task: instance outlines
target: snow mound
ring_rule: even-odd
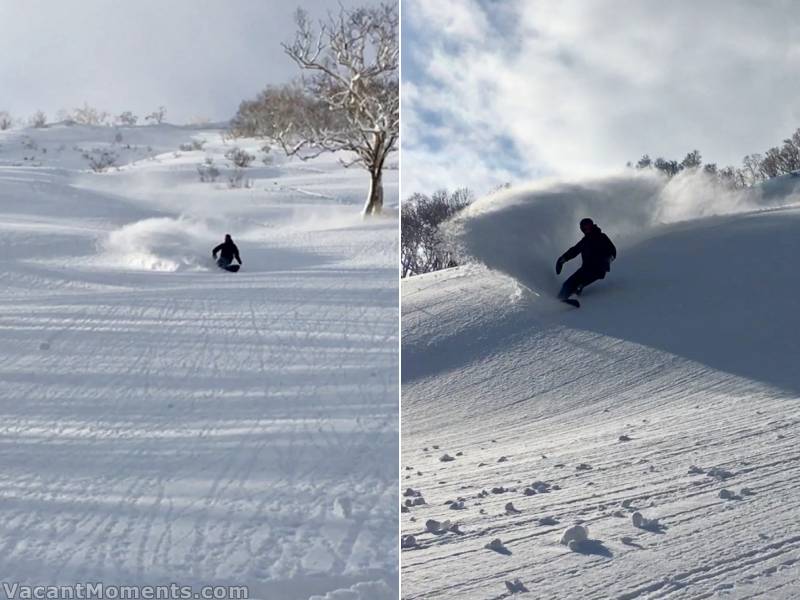
[[[554,270],[555,259],[580,239],[579,220],[584,217],[591,217],[619,246],[620,242],[634,243],[647,236],[647,230],[660,225],[710,216],[752,211],[756,209],[783,206],[800,201],[800,179],[791,177],[776,178],[759,187],[736,191],[726,189],[702,173],[683,173],[671,179],[646,171],[627,171],[605,177],[570,181],[548,180],[525,187],[492,194],[474,203],[457,216],[446,228],[448,235],[463,254],[512,277],[535,291],[555,290],[559,286]]]
[[[426,531],[431,533],[438,534],[445,533],[450,530],[451,522],[450,520],[441,521],[441,522],[434,519],[428,519],[426,522]]]
[[[633,513],[632,517],[632,523],[634,527],[647,530],[656,531],[661,529],[661,526],[657,518],[646,518],[638,511]]]
[[[559,541],[564,545],[568,545],[572,542],[579,544],[585,542],[588,538],[588,528],[581,525],[575,525],[565,529]]]
[[[342,589],[327,593],[323,596],[315,595],[310,597],[309,600],[393,600],[396,596],[397,592],[392,590],[384,581],[378,581],[376,582],[364,582],[358,583],[346,589]]]
[[[519,578],[505,581],[505,585],[509,592],[513,594],[520,593],[529,592],[528,588],[523,584]]]
[[[212,232],[205,223],[187,218],[171,218],[166,217],[141,220],[124,226],[111,232],[101,243],[102,262],[114,267],[126,269],[174,272],[184,270],[205,270],[214,265],[209,253],[221,235],[217,232]]]

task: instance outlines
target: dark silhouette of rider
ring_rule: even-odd
[[[569,249],[556,261],[556,273],[560,274],[564,263],[576,257],[580,254],[582,259],[582,266],[566,280],[561,289],[558,296],[560,300],[566,300],[573,294],[581,292],[584,287],[604,277],[610,270],[610,264],[616,257],[616,248],[606,234],[589,218],[585,218],[580,221],[580,228],[584,236],[577,244]]]
[[[216,260],[218,265],[222,268],[227,268],[235,259],[241,266],[242,264],[238,248],[231,238],[230,234],[225,234],[225,242],[215,247],[212,251],[212,257]],[[218,252],[221,256],[217,259]]]

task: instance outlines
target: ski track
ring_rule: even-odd
[[[623,600],[798,597],[800,545],[796,524],[800,505],[800,450],[796,447],[800,425],[797,390],[714,368],[695,360],[608,334],[618,298],[605,301],[601,289],[588,291],[580,314],[522,291],[512,278],[472,265],[403,282],[403,428],[401,486],[420,492],[426,503],[401,514],[401,534],[415,536],[416,547],[401,550],[402,597],[407,600],[463,598],[497,599],[515,597],[503,583],[519,578],[535,598],[612,598]],[[557,542],[565,527],[583,522],[600,545],[583,552],[572,552]],[[635,510],[662,523],[662,531],[637,530],[630,520]],[[427,533],[427,519],[459,523],[461,533]],[[727,468],[734,477],[720,481],[705,474],[689,474],[691,466]],[[522,490],[538,479],[561,488],[528,496]],[[504,556],[483,547],[497,537],[511,553]],[[770,360],[760,346],[753,346],[753,361]],[[740,496],[732,501],[718,497],[724,487]],[[453,510],[444,502],[464,499],[465,509]],[[556,517],[557,525],[541,525],[539,518]],[[506,515],[508,501],[520,512]],[[438,460],[446,453],[456,459],[447,463]],[[797,319],[793,314],[785,325],[791,330]],[[494,494],[490,489],[502,486],[510,491]],[[753,495],[739,495],[746,486]],[[429,366],[439,360],[438,372]],[[575,469],[585,462],[591,469]]]
[[[297,233],[275,238],[293,253],[326,256],[320,264],[271,264],[262,272],[246,251],[258,242],[241,242],[246,266],[236,277],[214,271],[136,272],[82,264],[104,232],[162,213],[164,209],[105,191],[115,174],[102,175],[102,189],[75,188],[71,169],[19,168],[0,159],[0,241],[15,244],[15,252],[0,259],[0,426],[0,569],[5,580],[34,584],[61,584],[78,582],[249,585],[252,597],[302,598],[379,578],[396,588],[397,315],[395,262],[367,255],[362,266],[351,262],[380,245],[388,258],[396,246],[396,218],[366,229],[356,218],[363,180],[352,178],[356,203],[319,200],[318,215],[329,211],[338,220],[352,212],[354,225],[319,235],[287,220]],[[301,172],[321,190],[326,176],[339,171],[333,159]],[[208,191],[236,207],[237,190]],[[246,209],[259,222],[248,190]],[[281,209],[281,200],[271,196],[269,210]]]

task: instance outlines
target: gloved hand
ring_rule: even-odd
[[[563,257],[559,257],[557,260],[555,269],[557,274],[561,273],[564,262],[565,262]]]

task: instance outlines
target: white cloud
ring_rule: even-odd
[[[487,26],[484,14],[475,0],[439,0],[435,2],[418,2],[410,4],[408,10],[412,10],[412,18],[425,21],[432,28],[453,39],[465,39],[480,40]]]
[[[182,122],[199,115],[221,121],[232,116],[241,100],[252,97],[267,84],[286,81],[297,74],[297,68],[283,52],[280,42],[289,41],[294,34],[293,13],[301,5],[315,18],[323,18],[338,5],[327,0],[230,0],[226,2],[199,2],[195,0],[137,0],[129,2],[41,0],[9,1],[0,2],[0,110],[10,110],[15,117],[26,117],[41,108],[52,118],[59,109],[80,106],[85,102],[116,114],[129,109],[141,115],[163,105],[167,107],[167,120]],[[375,3],[379,0],[343,0],[345,6]]]
[[[709,161],[738,164],[743,156],[776,145],[800,125],[800,50],[800,13],[791,2],[776,0],[769,2],[721,1],[663,3],[652,0],[567,0],[556,2],[547,0],[455,1],[448,12],[469,27],[436,29],[439,25],[422,0],[405,0],[403,18],[411,33],[404,39],[403,170],[404,193],[420,190],[432,179],[426,172],[436,170],[435,180],[458,181],[465,173],[480,193],[506,176],[498,159],[487,164],[486,141],[492,136],[513,142],[518,165],[510,171],[523,179],[542,173],[587,173],[621,166],[645,153],[678,158],[697,147]],[[445,158],[421,138],[433,111],[437,137],[449,139]],[[406,94],[412,84],[414,96],[407,101]],[[467,20],[462,11],[478,13]]]

